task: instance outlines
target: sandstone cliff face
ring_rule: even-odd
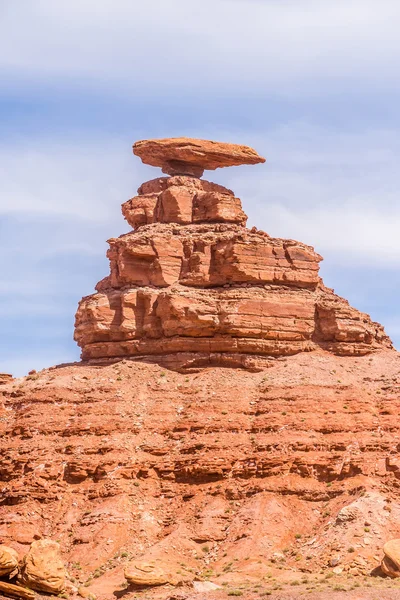
[[[276,239],[257,229],[245,229],[246,218],[239,199],[229,190],[218,185],[189,176],[174,176],[146,182],[138,190],[139,195],[125,203],[122,208],[125,217],[135,230],[131,233],[109,240],[110,274],[96,286],[98,293],[82,299],[76,317],[75,339],[81,347],[83,360],[113,359],[127,356],[154,360],[176,368],[221,364],[258,368],[268,356],[283,356],[322,348],[341,355],[361,355],[391,344],[381,327],[323,286],[318,273],[321,258],[310,246],[291,240]]]

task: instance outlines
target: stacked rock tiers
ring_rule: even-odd
[[[272,238],[263,231],[245,228],[247,217],[242,209],[241,202],[229,189],[188,174],[179,174],[143,183],[136,197],[123,204],[122,213],[134,231],[109,241],[110,274],[96,286],[97,293],[82,299],[76,316],[75,339],[81,347],[83,360],[112,359],[130,357],[151,359],[175,368],[220,364],[253,368],[264,362],[265,357],[288,355],[322,348],[341,355],[362,355],[381,347],[392,347],[381,326],[348,305],[346,301],[325,288],[318,274],[320,257],[311,247],[295,241]],[[229,158],[229,144],[218,144],[220,157],[206,156],[210,142],[204,142],[203,158],[193,158],[192,145],[200,155],[200,140],[175,141],[155,140],[135,144],[134,150],[146,162],[157,166],[178,165],[181,173],[193,171],[193,167],[215,168],[241,162],[264,162],[253,150],[234,146]],[[191,159],[191,163],[179,159],[179,143],[183,148],[181,155]]]

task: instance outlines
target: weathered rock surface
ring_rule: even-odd
[[[218,584],[232,577],[279,577],[279,567],[308,571],[331,570],[330,559],[338,560],[344,574],[355,568],[368,573],[378,566],[384,540],[400,537],[400,505],[398,501],[400,466],[398,459],[400,394],[400,359],[398,353],[387,348],[370,355],[341,357],[320,348],[313,352],[268,360],[261,372],[213,367],[187,373],[172,372],[157,365],[127,360],[102,366],[78,364],[39,372],[36,376],[3,386],[0,395],[4,407],[0,415],[0,535],[6,546],[12,544],[22,556],[36,536],[59,540],[68,570],[82,585],[93,576],[99,593],[108,579],[122,583],[127,565],[142,560],[160,566],[159,557],[174,557],[173,569],[162,569],[177,578],[213,570],[212,580]],[[274,555],[284,555],[284,564]]]
[[[175,138],[144,140],[136,142],[133,147],[134,154],[142,159],[143,163],[153,166],[162,168],[163,172],[173,175],[191,174],[200,178],[205,170],[214,170],[218,168],[248,164],[252,165],[265,162],[264,158],[258,155],[256,151],[249,147],[242,145],[181,137],[183,138]]]
[[[59,543],[46,538],[32,543],[28,552],[23,559],[20,579],[23,584],[32,589],[39,591],[56,594],[62,592],[65,586],[65,568],[61,556]]]
[[[21,598],[24,600],[33,600],[35,597],[35,593],[31,590],[21,586],[2,581],[0,581],[0,593],[5,596],[15,598]]]
[[[122,213],[130,225],[135,229],[142,225],[150,224],[155,222],[184,224],[195,223],[224,222],[246,225],[247,216],[242,209],[240,199],[236,198],[231,191],[216,184],[186,176],[176,176],[168,178],[162,178],[148,182],[139,188],[138,195],[122,205]]]
[[[167,584],[171,582],[171,575],[159,566],[147,562],[139,561],[135,561],[135,562],[127,566],[125,570],[125,577],[129,583],[138,586],[146,586],[148,587]]]
[[[77,315],[75,337],[82,347],[84,360],[100,358],[153,356],[162,362],[164,356],[170,360],[174,354],[176,362],[184,364],[188,359],[191,366],[196,356],[189,357],[184,354],[197,354],[200,363],[213,364],[215,357],[222,361],[225,353],[229,355],[249,355],[255,359],[271,356],[284,356],[321,347],[341,355],[362,355],[389,343],[381,327],[369,321],[368,316],[351,309],[345,301],[323,288],[317,290],[253,287],[204,290],[176,286],[165,291],[146,288],[105,291],[83,299]]]
[[[385,574],[393,578],[397,578],[400,577],[400,539],[393,539],[386,543],[383,548],[384,554],[385,555],[380,566]]]
[[[340,355],[362,355],[382,347],[391,347],[391,342],[380,325],[372,321],[324,286],[319,275],[320,256],[311,247],[296,241],[273,238],[256,228],[246,229],[246,218],[239,199],[228,189],[216,184],[187,176],[154,179],[142,185],[137,196],[123,205],[123,214],[136,231],[109,240],[110,274],[96,285],[97,293],[82,299],[76,316],[75,339],[81,347],[83,360],[113,359],[125,356],[150,359],[177,368],[200,366],[213,364],[257,368],[270,356],[282,356],[323,348]]]
[[[381,327],[324,286],[317,272],[321,258],[310,245],[274,238],[256,229],[246,230],[240,203],[229,189],[190,177],[159,178],[141,185],[137,197],[122,207],[135,231],[110,241],[110,274],[97,285],[97,293],[82,299],[77,313],[75,335],[87,362],[44,370],[29,377],[6,382],[0,389],[0,538],[24,555],[30,543],[35,551],[42,545],[41,538],[58,539],[75,587],[105,600],[121,596],[124,577],[136,587],[161,586],[150,593],[171,596],[162,583],[176,585],[210,577],[217,586],[231,581],[263,581],[289,574],[331,571],[345,575],[366,575],[378,566],[384,539],[400,538],[399,462],[400,359]],[[64,572],[59,560],[34,560],[30,551],[22,574],[29,572],[29,583],[50,579],[49,565],[56,563],[52,593],[58,593]]]
[[[18,558],[18,553],[14,549],[4,545],[0,545],[0,576],[8,575],[13,574],[17,572],[19,559]]]
[[[7,383],[9,383],[13,378],[14,377],[10,374],[4,373],[0,373],[0,385]]]

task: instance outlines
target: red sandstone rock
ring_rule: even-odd
[[[387,542],[383,547],[384,557],[381,563],[381,567],[383,572],[387,575],[393,578],[397,578],[400,577],[400,539],[395,539]]]
[[[381,326],[370,321],[368,317],[350,308],[344,300],[325,290],[281,289],[275,286],[267,290],[262,287],[195,289],[176,286],[166,291],[145,288],[112,291],[87,297],[81,303],[76,322],[76,339],[83,348],[83,359],[156,355],[162,362],[163,356],[181,352],[183,361],[178,361],[180,368],[184,362],[184,353],[219,353],[280,356],[322,347],[338,354],[364,354],[380,347],[390,347],[390,343]]]
[[[7,597],[16,598],[20,598],[24,600],[34,600],[36,594],[31,590],[21,586],[2,581],[0,581],[0,593]]]
[[[0,576],[9,575],[9,576],[18,573],[18,553],[14,549],[4,545],[0,545]]]
[[[35,377],[6,382],[0,389],[0,538],[24,555],[30,543],[44,537],[59,540],[72,577],[100,600],[114,599],[126,575],[134,585],[185,584],[213,573],[216,583],[263,582],[276,578],[341,569],[345,575],[368,574],[378,566],[383,539],[400,538],[398,491],[400,477],[398,413],[400,409],[399,356],[380,326],[323,285],[318,274],[320,257],[311,247],[292,240],[275,239],[254,228],[246,230],[239,200],[228,189],[191,177],[179,176],[148,181],[122,210],[137,231],[109,241],[110,274],[97,285],[97,293],[82,299],[76,317],[75,336],[88,362],[41,371]],[[170,597],[172,591],[159,587],[157,598]]]
[[[0,385],[2,385],[6,383],[9,383],[13,378],[14,377],[10,374],[4,373],[0,373]]]
[[[149,224],[156,222],[185,224],[207,222],[224,222],[245,225],[247,217],[242,210],[240,199],[234,197],[233,193],[222,186],[205,181],[186,177],[170,177],[172,178],[154,180],[142,185],[139,189],[139,196],[133,198],[122,205],[122,212],[125,218],[135,230],[142,225]]]
[[[162,168],[163,172],[174,175],[192,175],[200,178],[205,169],[214,171],[216,168],[234,166],[245,164],[256,164],[265,162],[264,158],[258,155],[256,151],[246,146],[240,145],[188,138],[168,138],[155,140],[144,140],[136,142],[133,147],[134,154],[140,157],[143,163]]]
[[[63,591],[65,586],[65,568],[61,558],[59,543],[49,539],[44,539],[33,542],[30,547],[29,551],[24,557],[22,564],[21,574],[20,578],[22,583],[28,587],[35,590],[50,593],[57,594]]]
[[[227,363],[231,364],[233,354],[242,366],[246,355],[257,357],[287,355],[321,347],[341,355],[364,354],[380,347],[392,347],[380,325],[371,322],[368,316],[351,308],[348,303],[323,286],[318,275],[320,257],[311,247],[289,240],[280,240],[235,224],[222,222],[213,224],[153,224],[141,227],[139,231],[109,240],[111,275],[97,284],[98,294],[83,299],[77,312],[75,338],[83,349],[83,358],[87,360],[128,356],[154,356],[172,366],[174,361],[179,368],[196,363],[193,354],[198,353],[198,360],[203,364],[209,354],[219,365],[227,352]],[[185,220],[185,205],[178,210],[176,202],[168,196],[174,220]],[[164,190],[162,194],[175,190],[173,186]],[[224,195],[232,204],[234,196]],[[204,196],[214,193],[218,192],[201,192]],[[254,359],[248,363],[253,369]]]
[[[159,178],[142,184],[138,191],[139,195],[122,205],[123,215],[137,231],[109,240],[110,274],[96,285],[97,294],[82,299],[76,317],[75,338],[81,347],[83,360],[129,357],[149,357],[178,368],[200,364],[225,364],[256,368],[270,356],[285,356],[321,347],[340,355],[362,355],[381,347],[391,347],[391,343],[381,327],[323,286],[318,274],[321,257],[311,247],[292,240],[275,239],[256,229],[245,229],[246,218],[239,199],[227,188],[191,176],[180,175],[167,178]],[[165,161],[185,161],[210,168],[256,160],[252,149],[178,138],[173,140],[152,140],[135,143],[135,152],[148,164],[163,165]]]
[[[284,565],[300,578],[299,569],[330,570],[329,560],[339,554],[345,574],[360,559],[365,573],[378,566],[383,540],[400,536],[400,509],[396,497],[400,471],[395,451],[399,433],[395,418],[399,410],[399,356],[394,350],[379,350],[370,357],[338,357],[320,348],[314,352],[266,361],[262,373],[212,367],[182,374],[131,360],[100,366],[74,365],[40,372],[37,379],[26,379],[3,386],[1,397],[7,409],[0,420],[1,489],[0,494],[0,536],[24,555],[32,538],[50,535],[59,540],[71,574],[82,582],[96,574],[89,590],[109,599],[124,580],[124,569],[132,562],[170,559],[177,578],[212,569],[217,582],[282,576],[274,555],[286,550]],[[106,595],[107,581],[115,583]]]

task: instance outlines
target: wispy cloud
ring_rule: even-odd
[[[376,0],[282,0],[203,0],[199,3],[182,0],[149,0],[142,2],[103,0],[72,0],[65,2],[20,0],[3,3],[0,30],[0,64],[7,81],[19,82],[28,81],[31,86],[50,79],[64,86],[94,87],[99,86],[111,93],[125,89],[142,96],[162,90],[163,94],[175,94],[177,83],[183,94],[193,90],[202,95],[212,89],[218,93],[232,92],[243,97],[268,91],[280,94],[320,95],[339,88],[364,84],[397,87],[397,72],[400,53],[398,34],[400,6],[397,0],[386,0],[378,5]]]

